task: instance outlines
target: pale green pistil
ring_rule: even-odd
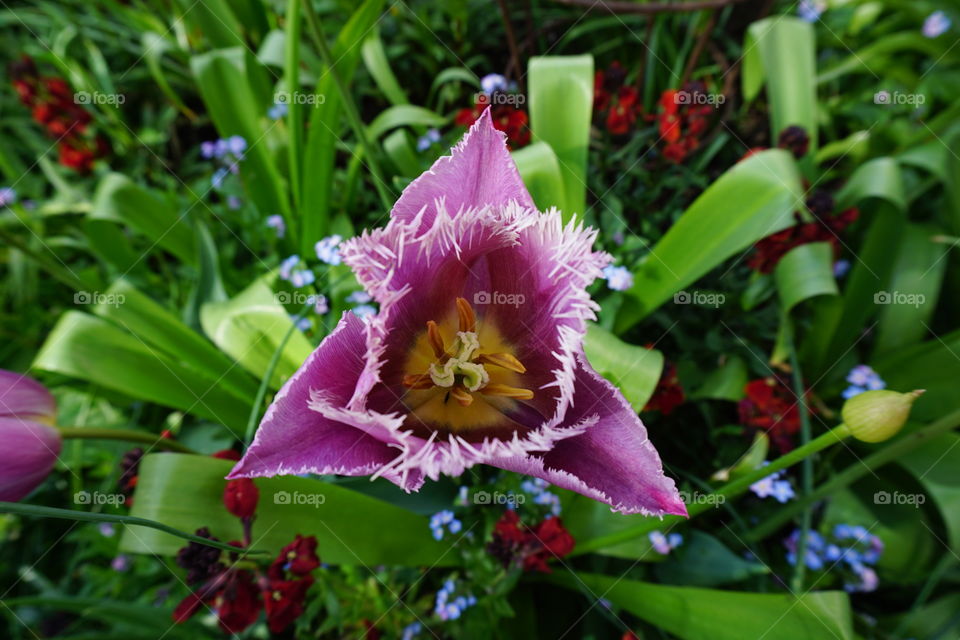
[[[454,355],[442,363],[434,363],[430,365],[428,372],[431,380],[436,386],[448,388],[452,387],[459,382],[469,391],[474,392],[484,387],[489,381],[489,376],[482,364],[472,362],[480,347],[478,336],[475,332],[467,331],[459,331],[453,345]]]

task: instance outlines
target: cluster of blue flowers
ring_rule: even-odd
[[[315,251],[318,259],[324,263],[332,266],[341,264],[341,259],[339,251],[339,246],[343,238],[339,235],[331,235],[319,241],[315,244]]]
[[[441,137],[440,131],[435,128],[431,128],[422,136],[418,138],[416,147],[418,151],[425,151],[436,143],[440,141]]]
[[[886,384],[872,368],[866,365],[857,365],[847,375],[846,380],[851,386],[844,390],[842,397],[847,399],[869,390],[878,390],[886,388]]]
[[[477,603],[476,597],[470,594],[465,595],[461,595],[451,599],[456,589],[456,585],[454,581],[448,579],[437,594],[434,612],[441,620],[456,620],[462,615],[463,611]]]
[[[665,534],[659,531],[653,531],[648,534],[648,538],[654,550],[661,555],[668,555],[674,549],[680,546],[683,542],[683,538],[681,534],[677,533],[673,533]]]
[[[315,280],[315,274],[309,268],[301,269],[297,268],[301,265],[300,255],[291,255],[281,263],[279,271],[280,278],[299,288],[312,284]]]
[[[798,5],[797,9],[798,15],[804,21],[812,23],[817,22],[826,8],[826,2],[823,0],[801,0]]]
[[[609,288],[618,291],[625,291],[630,289],[633,285],[633,275],[626,267],[609,265],[603,269],[603,276],[606,280]]]
[[[925,20],[922,29],[923,35],[928,38],[936,38],[949,30],[952,25],[951,21],[944,11],[939,10],[930,14]]]
[[[282,216],[278,214],[273,214],[275,215],[268,216],[266,220],[266,226],[275,230],[277,238],[284,238],[286,230],[285,222]]]
[[[884,546],[879,537],[871,535],[865,527],[837,524],[827,538],[815,531],[808,532],[804,561],[808,568],[815,571],[836,568],[844,574],[845,580],[844,589],[850,592],[868,592],[876,589],[879,582],[877,574],[873,567],[880,559]],[[784,542],[787,552],[787,560],[791,565],[795,565],[801,532],[798,528]]]
[[[761,498],[774,497],[779,503],[785,503],[795,497],[795,492],[789,480],[781,479],[783,475],[784,471],[778,471],[754,483],[750,486],[750,490],[756,495]],[[765,461],[763,467],[770,463]]]
[[[220,189],[227,175],[239,173],[239,163],[243,158],[248,144],[242,136],[236,135],[228,138],[211,141],[205,141],[201,143],[201,156],[207,159],[216,160],[224,165],[215,171],[211,179],[212,188]],[[231,208],[239,208],[239,199],[234,197],[234,201],[227,201]]]
[[[544,480],[539,478],[530,478],[521,482],[521,489],[532,497],[534,504],[549,506],[550,510],[552,516],[559,516],[561,512],[561,506],[559,496],[547,490],[551,485]]]
[[[429,525],[434,539],[439,541],[444,537],[445,531],[444,526],[450,534],[458,534],[462,529],[462,524],[460,520],[456,519],[454,513],[449,510],[442,510],[431,517]]]
[[[17,199],[16,191],[12,188],[8,187],[0,188],[0,207],[7,207],[15,203]]]
[[[422,632],[423,626],[420,622],[416,621],[406,626],[402,631],[401,640],[411,640]]]

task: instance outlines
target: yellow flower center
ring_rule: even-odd
[[[460,431],[499,425],[504,422],[504,414],[514,406],[517,400],[531,400],[534,391],[518,386],[526,369],[492,323],[478,323],[473,309],[465,298],[456,298],[456,311],[442,322],[428,321],[425,330],[417,339],[407,358],[403,383],[408,390],[403,400],[412,415],[425,426]]]

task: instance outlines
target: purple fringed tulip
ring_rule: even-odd
[[[0,370],[0,501],[18,501],[27,495],[46,478],[58,457],[61,449],[61,439],[57,430],[40,422],[52,423],[56,413],[55,401],[47,389],[32,379],[17,373]]]
[[[539,212],[525,188],[500,133],[493,128],[488,110],[472,127],[461,143],[403,191],[387,225],[341,244],[341,257],[379,306],[379,313],[363,321],[350,312],[279,392],[264,417],[254,442],[228,478],[304,473],[383,476],[409,492],[441,474],[456,475],[478,463],[531,475],[606,503],[625,513],[686,515],[686,510],[639,418],[620,392],[591,368],[581,348],[586,326],[597,307],[585,290],[609,263],[610,255],[591,250],[597,232],[576,223],[562,224],[560,211]]]

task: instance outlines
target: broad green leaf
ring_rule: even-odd
[[[97,597],[79,597],[56,595],[47,593],[40,596],[13,598],[5,598],[4,605],[13,609],[20,607],[36,608],[49,611],[51,615],[55,612],[70,612],[76,614],[80,619],[101,621],[112,631],[121,630],[117,638],[142,638],[146,640],[153,638],[162,638],[194,640],[199,637],[206,637],[198,620],[187,621],[183,624],[171,624],[171,614],[173,603],[168,607],[158,607],[153,605],[132,603],[128,601],[108,600]],[[113,637],[101,633],[96,637]],[[75,637],[58,634],[60,638]]]
[[[833,246],[827,242],[802,244],[788,252],[778,263],[775,270],[775,278],[781,301],[782,308],[787,312],[804,300],[823,295],[835,295],[839,293],[833,273]]]
[[[202,221],[198,220],[194,222],[197,251],[197,276],[191,290],[189,299],[183,310],[184,321],[194,330],[201,331],[200,310],[203,304],[210,302],[225,301],[227,297],[220,271],[218,249],[207,227]]]
[[[291,318],[272,290],[261,280],[257,280],[246,289],[229,301],[208,303],[201,308],[201,322],[205,332],[218,347],[259,378],[264,376],[274,353],[293,324]],[[273,388],[278,388],[293,374],[312,352],[312,345],[301,332],[295,330],[287,342],[270,382]]]
[[[169,201],[145,188],[138,185],[125,176],[117,173],[109,173],[101,180],[94,195],[89,220],[93,223],[106,221],[130,227],[147,237],[150,242],[170,252],[186,264],[196,264],[196,255],[192,228],[186,214],[181,215]]]
[[[253,531],[253,548],[275,553],[298,534],[317,536],[319,555],[324,562],[337,565],[360,565],[451,566],[459,562],[459,554],[452,549],[453,541],[435,542],[430,535],[428,518],[354,491],[313,479],[287,476],[255,479],[260,495]],[[166,453],[148,455],[141,463],[131,515],[148,518],[189,532],[207,526],[213,535],[223,540],[242,539],[241,523],[223,507],[224,479],[234,463],[209,457]],[[183,540],[153,529],[128,527],[120,544],[126,552],[172,555],[183,545]]]
[[[947,264],[948,245],[931,240],[937,233],[936,228],[926,225],[908,224],[903,236],[890,282],[891,304],[884,305],[880,312],[874,353],[880,354],[918,342],[926,335],[938,300]],[[912,296],[897,304],[893,296]],[[909,299],[913,304],[905,303]]]
[[[747,366],[741,358],[735,356],[730,358],[719,368],[710,373],[702,385],[691,394],[690,398],[701,399],[709,399],[739,401],[744,395],[744,387],[747,382],[748,376]]]
[[[342,102],[333,77],[323,66],[318,66],[316,94],[324,96],[323,102],[317,102],[309,112],[309,123],[303,159],[303,176],[310,178],[303,181],[301,208],[301,254],[310,255],[316,242],[326,235],[332,214],[331,207],[334,176],[334,158],[340,133]],[[340,31],[330,53],[336,61],[336,70],[346,86],[350,86],[361,55],[361,44],[378,19],[383,8],[384,0],[366,0],[358,8]]]
[[[383,139],[383,150],[394,166],[397,174],[405,177],[414,178],[419,172],[421,163],[415,152],[408,132],[404,129],[397,129]]]
[[[558,159],[550,145],[544,142],[536,142],[511,153],[523,181],[538,208],[544,212],[553,206],[562,209],[565,203],[563,175],[561,171]]]
[[[206,0],[196,3],[191,0],[177,0],[180,8],[180,18],[197,33],[202,35],[213,47],[218,48],[245,46],[241,25],[236,16],[232,11],[227,0]]]
[[[367,130],[370,138],[375,139],[392,129],[403,126],[422,126],[439,127],[446,124],[447,119],[440,115],[428,109],[414,105],[402,104],[387,108],[376,117],[370,124]]]
[[[705,587],[722,585],[741,581],[756,575],[769,574],[769,569],[763,564],[748,561],[732,551],[716,538],[706,533],[696,530],[690,530],[681,546],[672,552],[666,561],[656,566],[655,573],[661,583]]]
[[[586,213],[586,174],[590,124],[592,116],[594,63],[591,55],[576,56],[538,56],[530,58],[528,84],[530,120],[533,140],[548,143],[557,156],[564,184],[564,201],[561,210],[566,221],[574,215]]]
[[[601,536],[618,532],[636,525],[645,516],[635,515],[627,515],[613,512],[608,505],[572,492],[556,490],[562,498],[563,510],[563,523],[578,544]],[[645,562],[661,562],[665,557],[653,551],[652,545],[647,536],[637,536],[622,543],[609,546],[592,552],[601,555]],[[575,547],[573,555],[578,555]]]
[[[935,59],[943,55],[940,45],[928,38],[923,37],[918,29],[911,31],[884,35],[875,42],[859,47],[843,60],[820,73],[817,79],[817,84],[824,84],[830,82],[850,73],[864,73],[875,74],[874,68],[883,68],[883,64],[878,65],[890,55],[905,51],[915,51]]]
[[[590,324],[584,342],[584,350],[590,363],[596,371],[620,388],[626,398],[637,412],[641,411],[653,393],[659,380],[663,366],[663,356],[661,352],[624,342],[596,324]]]
[[[393,105],[408,104],[409,100],[400,85],[390,66],[378,29],[375,28],[362,44],[362,56],[366,67],[378,87]]]
[[[605,594],[604,598],[653,625],[683,640],[738,640],[767,637],[779,640],[820,640],[827,638],[850,640],[854,639],[848,595],[843,592],[829,591],[808,593],[799,598],[787,593],[766,594],[658,585],[623,578],[578,572],[576,576],[566,573],[554,575],[550,581],[578,591],[585,585],[592,592]]]
[[[35,368],[81,379],[124,394],[132,398],[148,401],[187,412],[225,425],[238,434],[244,427],[249,415],[249,407],[209,376],[182,364],[104,319],[71,310],[62,316],[48,336],[33,364]]]
[[[248,146],[238,167],[248,194],[264,216],[278,213],[285,216],[289,229],[297,229],[290,217],[285,185],[264,136],[268,133],[263,126],[264,114],[272,100],[266,70],[246,48],[237,47],[212,51],[191,57],[190,65],[206,107],[221,137],[239,135],[246,139]]]
[[[957,381],[960,377],[960,359],[956,358],[960,351],[960,330],[948,334],[931,338],[922,343],[904,347],[882,355],[869,362],[887,384],[887,388],[904,391],[915,389],[925,389],[926,393],[915,403],[911,412],[911,418],[920,421],[932,420],[960,407],[960,397],[957,393]]]
[[[805,339],[803,354],[810,375],[823,375],[855,343],[889,296],[893,298],[889,285],[905,229],[905,204],[900,167],[892,158],[877,158],[859,167],[836,197],[839,209],[858,205],[863,223],[869,226],[860,247],[856,248],[852,268],[841,295],[837,297],[821,297],[814,302],[816,330]]]
[[[955,553],[960,551],[960,476],[957,472],[960,466],[960,436],[955,433],[947,433],[923,444],[897,459],[898,463],[908,469],[925,489],[925,500],[932,501],[939,510],[947,529],[950,545]]]
[[[208,377],[210,384],[217,384],[234,395],[241,403],[250,401],[256,393],[257,386],[253,379],[236,366],[233,361],[216,348],[201,335],[184,324],[171,312],[138,290],[128,280],[118,280],[107,291],[103,302],[93,307],[93,312],[124,329],[152,348],[156,348],[180,364]]]
[[[793,224],[793,212],[804,199],[796,163],[790,154],[782,150],[769,150],[754,155],[734,166],[709,187],[688,209],[651,251],[635,274],[634,287],[627,293],[616,323],[617,333],[622,333],[658,307],[676,292],[689,285],[731,256],[749,247],[761,238]]]
[[[771,138],[776,140],[782,130],[791,125],[803,126],[810,137],[810,149],[815,153],[817,146],[817,118],[815,40],[813,25],[798,18],[787,16],[773,16],[750,24],[744,44],[744,57],[743,88],[746,99],[753,100],[765,80],[771,113]]]

